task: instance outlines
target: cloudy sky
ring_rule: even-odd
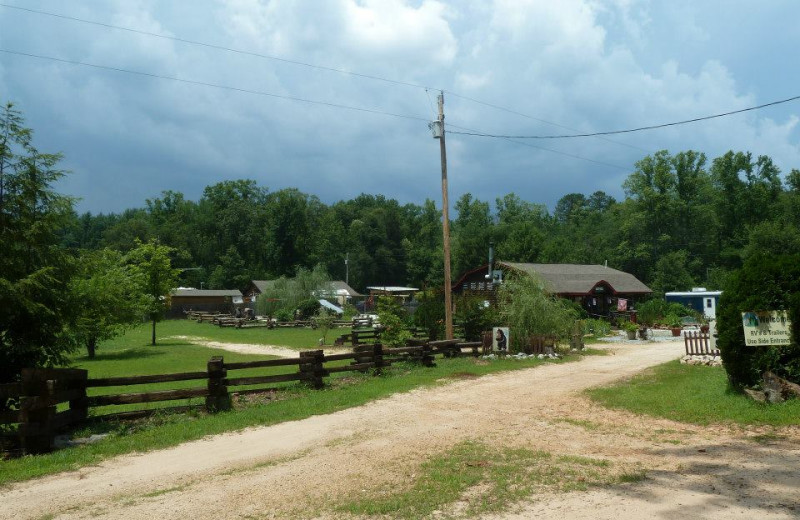
[[[439,147],[426,125],[434,116],[437,89],[444,89],[447,129],[507,135],[535,135],[614,130],[670,122],[739,109],[799,95],[800,3],[792,0],[757,1],[427,0],[2,0],[0,8],[0,49],[63,61],[0,52],[0,101],[14,101],[34,130],[40,150],[64,152],[63,166],[71,171],[58,189],[80,198],[79,211],[109,212],[137,206],[169,189],[197,200],[207,184],[248,177],[273,190],[294,186],[329,203],[364,193],[384,194],[404,202],[441,201]],[[451,201],[467,191],[484,201],[513,192],[530,201],[553,205],[565,193],[603,190],[621,198],[621,184],[637,160],[657,150],[700,150],[712,159],[730,149],[770,155],[785,172],[800,167],[800,100],[765,109],[696,124],[611,137],[523,142],[449,134],[447,141]],[[77,62],[149,74],[145,76],[66,62]],[[129,31],[67,19],[63,16],[142,31]],[[9,5],[47,12],[61,17],[15,9]]]

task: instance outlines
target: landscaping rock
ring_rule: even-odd
[[[681,358],[680,363],[682,364],[693,365],[716,366],[721,366],[722,362],[720,357],[708,355],[686,355]]]
[[[768,396],[773,395],[781,399],[775,401],[769,400],[772,402],[780,402],[788,398],[800,397],[800,385],[795,384],[776,375],[770,371],[768,371],[763,374],[763,387]]]
[[[744,391],[749,397],[758,402],[767,402],[767,397],[765,392],[753,389],[744,388]]]

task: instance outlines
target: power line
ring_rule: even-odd
[[[499,138],[515,144],[521,145],[540,150],[547,151],[552,153],[569,157],[626,171],[630,171],[630,167],[625,167],[618,165],[584,157],[579,155],[552,149],[531,144],[527,142],[515,140],[511,137],[499,137]],[[465,132],[456,132],[449,130],[445,131],[449,134],[464,135],[477,135],[474,130],[456,125],[448,124],[448,128],[458,128],[467,131]]]
[[[503,135],[474,132],[449,132],[454,134],[505,139],[561,139],[591,137],[629,133],[675,126],[713,119],[761,109],[768,107],[786,103],[800,99],[800,95],[788,98],[742,109],[712,115],[674,122],[621,130],[579,134],[559,135]]]
[[[71,60],[4,49],[0,48],[0,52],[15,55],[99,69],[159,79],[174,81],[187,84],[209,87],[243,93],[263,96],[324,106],[335,108],[406,119],[429,122],[429,119],[410,115],[400,114],[330,102],[309,99],[241,88],[232,86],[192,80],[146,72]]]
[[[455,97],[494,109],[500,111],[519,116],[553,126],[577,132],[578,130],[574,128],[549,121],[533,116],[508,108],[466,96],[447,90],[444,91]],[[651,153],[652,151],[641,147],[618,141],[598,136],[598,138],[607,142],[634,149],[647,153]]]
[[[3,7],[56,18],[123,31],[188,44],[195,45],[237,54],[250,56],[311,68],[367,79],[416,88],[424,89],[429,88],[423,85],[367,74],[350,71],[333,67],[324,66],[245,50],[167,35],[121,26],[44,11],[8,4],[0,3],[0,7]]]
[[[416,83],[403,81],[331,67],[283,58],[276,56],[249,51],[177,37],[96,21],[55,13],[8,4],[0,3],[1,7],[92,25],[183,43],[190,44],[237,54],[250,56],[331,72],[348,75],[355,77],[410,87],[423,89],[427,92],[432,88]],[[449,90],[445,90],[448,94],[471,102],[554,126],[570,130],[577,131],[576,129],[532,116],[507,108],[459,94]],[[600,138],[608,142],[650,153],[651,151],[637,146],[608,139]]]

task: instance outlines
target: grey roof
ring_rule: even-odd
[[[338,295],[342,295],[344,290],[348,296],[355,297],[362,296],[345,282],[343,281],[330,281],[329,284],[330,290]]]
[[[600,280],[607,282],[616,293],[652,293],[651,289],[631,274],[601,265],[516,263],[512,262],[498,262],[498,265],[505,266],[526,273],[538,275],[546,284],[549,290],[555,294],[588,294]]]
[[[275,280],[251,280],[252,284],[258,289],[259,293],[263,293],[275,283]]]
[[[222,290],[209,290],[187,289],[178,289],[171,291],[171,296],[186,297],[196,296],[199,297],[211,297],[228,296],[235,297],[233,296],[241,297],[242,295],[241,291],[228,289]]]

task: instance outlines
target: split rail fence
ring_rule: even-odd
[[[486,351],[486,339],[478,342],[455,340],[434,341],[398,348],[386,348],[379,344],[354,345],[352,352],[326,355],[322,350],[302,351],[298,358],[264,360],[226,363],[222,357],[211,357],[205,371],[166,374],[103,378],[89,378],[86,369],[24,369],[19,383],[0,385],[0,401],[11,399],[17,402],[17,409],[0,412],[0,440],[5,448],[31,454],[48,452],[54,448],[55,434],[88,420],[141,418],[159,412],[184,412],[194,409],[204,409],[211,413],[231,409],[231,396],[280,390],[280,388],[263,386],[296,381],[304,382],[317,389],[324,387],[324,379],[335,373],[352,371],[367,372],[372,370],[376,373],[398,361],[410,361],[434,367],[434,356],[453,357],[469,354],[476,356]],[[98,395],[88,395],[86,390],[107,387],[135,387],[139,384],[198,381],[194,387]],[[108,407],[174,401],[188,399],[204,399],[203,403],[131,410],[107,413]],[[253,375],[253,369],[269,369],[270,373]],[[294,369],[284,373],[274,373],[281,368]],[[246,374],[234,375],[241,370],[249,370]],[[92,409],[101,413],[89,415]]]

